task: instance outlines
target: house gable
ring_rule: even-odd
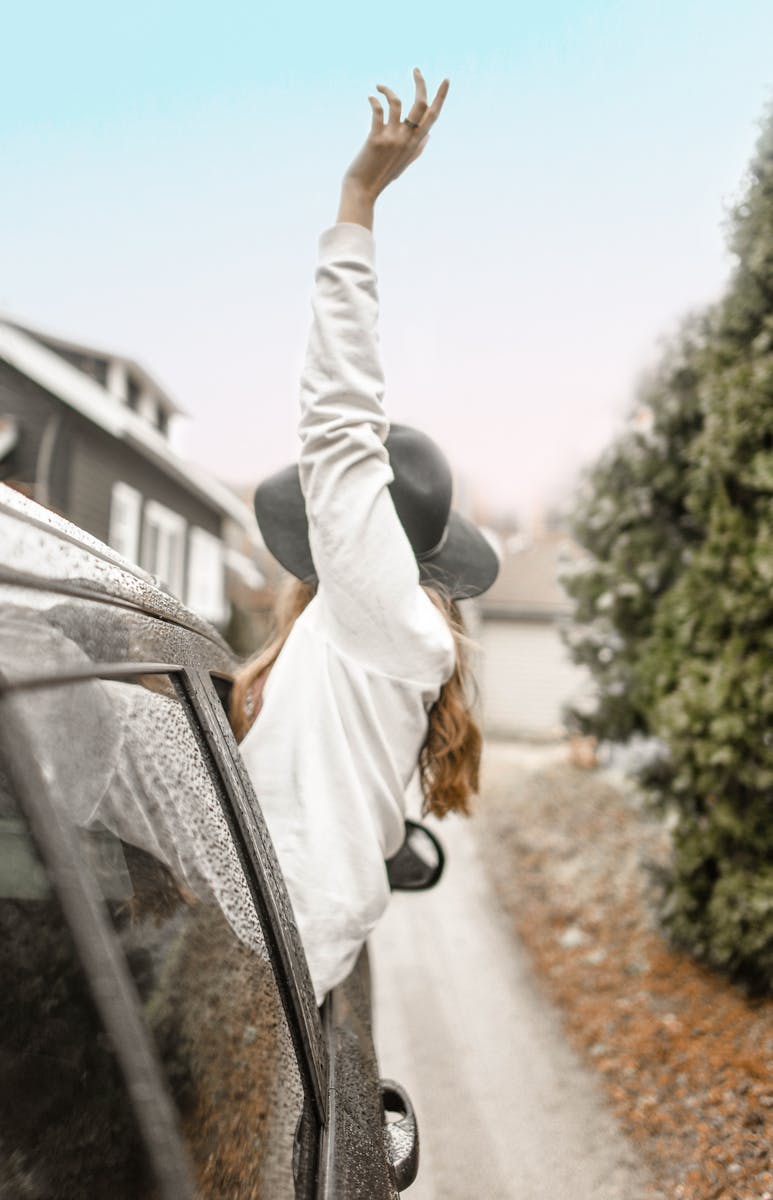
[[[257,576],[250,553],[260,542],[252,509],[223,485],[174,455],[164,434],[141,409],[152,400],[150,378],[128,360],[108,360],[76,348],[54,349],[18,327],[0,320],[0,422],[4,452],[0,466],[1,477],[153,573],[208,620],[223,624],[234,587],[255,589]],[[137,412],[130,405],[131,384],[139,396]],[[122,374],[124,395],[118,396],[116,378]],[[237,539],[248,555],[240,555],[233,549]]]
[[[227,487],[181,459],[171,450],[164,436],[94,379],[28,334],[7,323],[0,322],[0,358],[22,375],[114,439],[133,449],[200,501],[229,517],[242,527],[253,542],[258,542],[253,513]]]

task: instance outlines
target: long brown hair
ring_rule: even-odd
[[[443,687],[429,714],[428,732],[419,755],[419,764],[425,812],[442,818],[452,811],[469,815],[472,798],[478,794],[482,740],[481,733],[472,713],[473,696],[469,656],[472,644],[466,633],[460,608],[446,593],[428,587],[424,590],[444,615],[454,638],[455,662],[453,673]]]
[[[425,812],[441,817],[453,812],[469,814],[471,801],[478,791],[482,737],[472,713],[471,683],[468,658],[470,645],[458,605],[445,594],[428,587],[425,591],[444,615],[453,635],[456,653],[453,673],[441,689],[437,700],[430,710],[427,735],[419,755],[419,765]],[[258,710],[251,697],[261,681],[274,665],[298,616],[303,612],[315,593],[316,587],[291,578],[280,592],[276,603],[274,630],[266,644],[236,675],[231,697],[229,718],[237,740],[241,741],[253,723]]]

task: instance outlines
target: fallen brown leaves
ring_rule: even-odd
[[[661,827],[645,815],[629,790],[565,764],[528,772],[504,752],[492,749],[477,825],[502,900],[551,998],[563,1012],[569,1039],[601,1076],[621,1124],[637,1144],[660,1187],[677,1200],[773,1200],[773,1001],[751,1001],[720,977],[668,948],[655,924],[651,865],[666,862],[669,842]]]

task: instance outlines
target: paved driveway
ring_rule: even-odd
[[[438,827],[449,855],[444,879],[432,893],[396,895],[371,944],[375,994],[376,1041],[383,1075],[395,1077],[409,1089],[420,1120],[422,1163],[418,1180],[407,1194],[414,1200],[648,1200],[657,1196],[603,1105],[594,1077],[582,1067],[563,1039],[557,1018],[541,996],[522,951],[497,907],[468,822],[450,819]],[[489,750],[489,771],[512,762],[513,747]]]

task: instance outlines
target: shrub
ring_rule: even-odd
[[[596,556],[589,569],[569,584],[584,631],[575,635],[575,655],[594,669],[600,693],[598,709],[587,721],[600,735],[616,739],[638,729],[661,738],[668,748],[668,763],[648,782],[651,795],[674,813],[674,852],[663,915],[676,942],[759,991],[773,991],[773,118],[765,126],[751,168],[746,196],[732,216],[731,247],[739,260],[724,299],[683,346],[682,367],[667,359],[646,394],[653,414],[652,435],[647,440],[629,432],[596,467],[574,525],[579,538]],[[606,661],[593,666],[591,649],[601,624],[610,632]]]

